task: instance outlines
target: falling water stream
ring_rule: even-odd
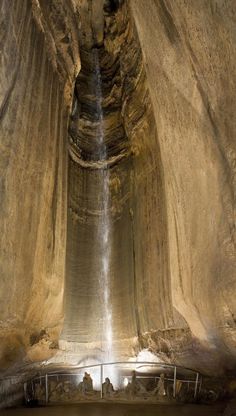
[[[101,331],[102,351],[104,351],[104,361],[112,361],[112,314],[110,294],[110,258],[111,254],[110,241],[110,219],[109,206],[110,202],[109,181],[109,170],[104,167],[102,170],[102,176],[101,181],[102,185],[101,190],[101,198],[102,198],[100,218],[98,224],[98,241],[100,241],[101,247],[101,264],[99,272],[99,283],[102,308]],[[94,54],[96,81],[96,99],[98,118],[97,139],[99,147],[99,157],[100,161],[106,161],[108,155],[104,137],[104,123],[102,103],[102,82],[98,51],[96,48]]]

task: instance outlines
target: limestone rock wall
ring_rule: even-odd
[[[79,69],[78,43],[74,41],[77,28],[76,18],[70,1],[63,2],[57,1],[1,0],[0,5],[1,26],[0,33],[1,65],[0,74],[0,258],[0,363],[3,367],[23,358],[30,343],[30,336],[45,329],[49,336],[48,342],[44,342],[38,350],[29,352],[29,357],[33,360],[40,360],[51,354],[48,345],[57,338],[63,315],[63,301],[66,223],[67,187],[67,122],[74,79]]]
[[[174,1],[165,0],[153,1],[136,0],[130,1],[141,45],[155,117],[164,173],[168,230],[168,243],[171,289],[170,295],[174,307],[186,321],[194,337],[205,347],[211,351],[209,355],[200,354],[199,365],[206,369],[217,363],[218,369],[235,367],[235,306],[236,277],[235,272],[236,253],[235,248],[235,147],[236,120],[234,115],[235,103],[236,70],[235,29],[236,6],[234,1],[213,0],[189,1],[180,0]]]

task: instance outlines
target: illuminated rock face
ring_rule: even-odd
[[[37,361],[53,353],[48,347],[57,338],[63,316],[63,301],[67,198],[67,121],[74,78],[79,69],[78,43],[74,41],[77,28],[73,10],[67,1],[63,7],[56,1],[47,2],[43,1],[13,0],[10,5],[8,1],[2,0],[1,5],[1,68],[0,83],[1,87],[0,122],[0,182],[1,186],[0,223],[0,272],[1,276],[0,307],[0,360],[3,367],[22,359],[34,335],[46,328],[50,339],[44,339],[31,350],[30,357]]]
[[[163,360],[168,360],[210,372],[221,372],[235,364],[235,255],[234,240],[235,104],[234,93],[236,80],[233,18],[236,12],[235,2],[202,1],[200,10],[196,2],[158,0],[142,0],[89,2],[85,0],[47,1],[14,0],[11,5],[2,0],[2,15],[7,26],[2,25],[0,135],[1,203],[0,207],[1,251],[1,291],[0,298],[1,352],[1,368],[20,362],[26,356],[35,362],[54,355],[53,347],[57,341],[66,354],[74,350],[80,359],[87,356],[105,359],[104,351],[111,342],[114,357],[130,357],[147,346]]]
[[[236,53],[234,45],[235,34],[234,19],[236,8],[235,2],[212,1],[202,0],[200,8],[196,1],[151,1],[148,8],[145,1],[131,0],[131,5],[146,65],[147,76],[155,117],[164,171],[168,233],[168,249],[170,270],[171,294],[173,305],[186,321],[195,338],[204,342],[206,347],[213,350],[204,364],[206,355],[201,354],[199,358],[202,367],[207,369],[215,365],[219,368],[235,365],[235,343],[236,339],[235,324],[235,291],[236,287],[235,264],[236,257],[235,244],[235,130],[236,126],[234,117],[235,97],[232,93],[236,85]]]

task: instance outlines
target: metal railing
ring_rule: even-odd
[[[47,372],[36,377],[25,383],[24,390],[27,391],[30,386],[32,391],[34,394],[36,385],[40,382],[40,386],[44,386],[45,393],[44,396],[44,401],[47,405],[49,401],[50,385],[51,380],[56,378],[58,383],[60,379],[71,378],[81,379],[83,371],[96,369],[99,374],[97,378],[97,388],[92,391],[96,392],[100,391],[100,399],[104,399],[103,386],[106,370],[110,368],[109,374],[117,374],[120,381],[118,391],[126,390],[122,384],[121,380],[125,378],[131,378],[131,372],[134,371],[137,373],[137,378],[143,382],[146,379],[153,379],[155,383],[160,377],[160,373],[165,373],[164,382],[170,386],[172,386],[172,396],[175,400],[177,393],[177,384],[182,386],[186,382],[189,390],[192,386],[193,398],[196,399],[199,392],[200,392],[202,383],[202,376],[199,372],[186,368],[169,364],[156,362],[132,362],[134,361],[105,363],[69,368],[67,372],[60,371],[56,370],[52,372]]]

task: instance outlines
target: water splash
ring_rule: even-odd
[[[99,270],[99,283],[101,295],[102,311],[101,333],[102,339],[102,349],[104,352],[104,361],[112,361],[112,342],[113,338],[112,325],[112,305],[110,297],[110,259],[111,255],[110,242],[110,217],[109,206],[110,202],[109,175],[110,177],[109,169],[103,169],[101,181],[102,185],[101,191],[102,199],[102,206],[100,220],[98,226],[99,241],[101,242],[101,270]],[[96,85],[96,108],[98,117],[97,138],[99,149],[99,160],[106,160],[108,155],[104,137],[104,121],[102,103],[102,82],[99,59],[98,50],[95,50],[95,63]]]

